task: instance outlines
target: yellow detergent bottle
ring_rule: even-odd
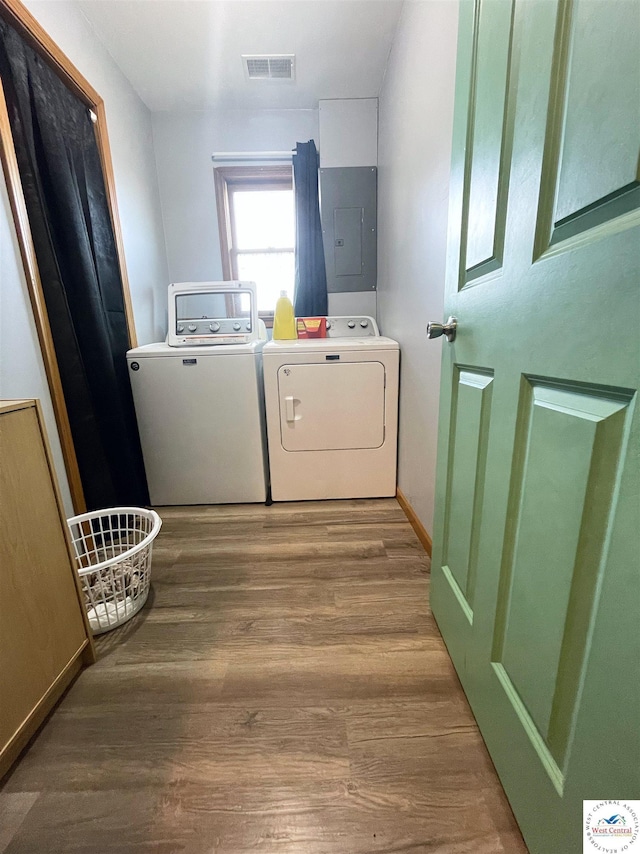
[[[288,340],[297,338],[297,332],[293,306],[287,295],[287,292],[283,290],[276,304],[273,329],[273,340]]]

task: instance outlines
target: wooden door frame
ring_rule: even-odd
[[[79,514],[87,509],[65,400],[29,221],[20,177],[3,88],[0,81],[0,155],[25,275],[55,415],[74,511]],[[19,0],[0,0],[0,16],[14,27],[28,44],[41,55],[63,82],[96,116],[94,125],[115,241],[123,292],[125,315],[130,346],[137,347],[137,340],[120,223],[116,199],[115,182],[103,99],[65,55],[28,10]]]

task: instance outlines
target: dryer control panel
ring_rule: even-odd
[[[327,338],[340,338],[355,337],[359,338],[368,337],[379,337],[380,335],[375,319],[369,316],[331,316],[327,317]]]

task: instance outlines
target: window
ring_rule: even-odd
[[[251,166],[247,167],[219,167],[214,170],[224,280],[238,279],[257,282],[259,315],[268,320],[273,314],[276,302],[283,289],[292,300],[293,295],[295,268],[294,246],[295,242],[295,230],[292,170],[290,166]]]

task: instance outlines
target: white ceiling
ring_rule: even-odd
[[[378,96],[403,0],[200,0],[79,0],[79,5],[103,43],[147,106],[153,111],[222,108],[252,108],[275,109],[316,108],[320,99],[373,97]],[[245,79],[241,54],[296,54],[295,81],[250,81]]]

